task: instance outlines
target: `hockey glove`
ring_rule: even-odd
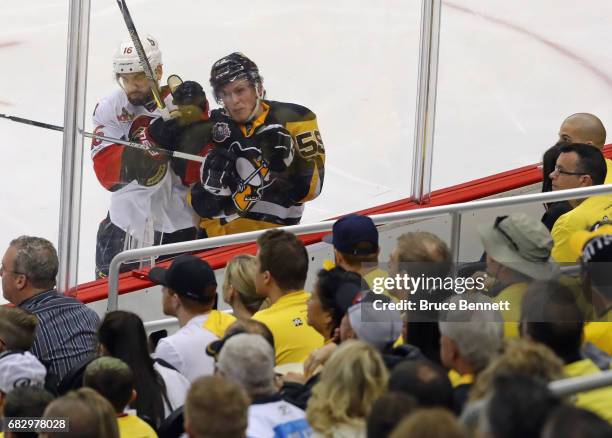
[[[290,133],[282,125],[274,124],[260,127],[256,132],[255,139],[261,151],[263,160],[267,162],[270,170],[274,172],[283,172],[293,162],[293,139]]]
[[[236,189],[238,184],[238,178],[236,172],[236,156],[230,152],[220,147],[213,147],[205,158],[201,168],[201,183],[205,190],[216,196],[231,196]]]
[[[162,146],[167,149],[171,150],[175,150],[178,139],[182,129],[179,120],[175,118],[167,120],[159,117],[149,125],[148,130],[149,138],[155,143]]]
[[[178,106],[178,119],[181,125],[185,126],[200,120],[208,120],[209,116],[209,108],[207,99],[204,91],[201,85],[194,81],[187,81],[180,84],[173,92],[173,103]]]

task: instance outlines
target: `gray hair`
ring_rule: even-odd
[[[260,334],[243,334],[233,335],[225,342],[219,354],[217,369],[226,377],[239,383],[247,392],[250,397],[265,396],[276,392],[274,381],[275,377],[274,367],[275,363],[274,349]]]
[[[462,358],[467,362],[478,372],[485,368],[493,358],[499,354],[503,346],[504,325],[501,313],[497,310],[460,310],[459,301],[464,300],[469,303],[491,304],[490,299],[481,293],[471,292],[463,295],[455,295],[446,302],[456,303],[457,310],[449,311],[440,318],[439,325],[440,333],[453,341],[456,345]]]
[[[57,252],[52,243],[44,238],[28,236],[20,236],[10,242],[10,246],[16,248],[14,271],[25,274],[33,287],[52,289],[55,285],[59,262]]]

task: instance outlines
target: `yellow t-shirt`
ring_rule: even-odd
[[[611,184],[612,182],[612,160],[605,158],[607,170],[606,177],[604,183],[605,184]]]
[[[554,244],[551,255],[558,263],[576,263],[577,256],[570,246],[570,239],[575,232],[588,229],[595,224],[607,218],[612,219],[612,195],[601,195],[591,197],[586,199],[580,204],[573,209],[558,218],[554,225],[551,233]]]
[[[303,363],[312,351],[323,346],[324,341],[322,336],[313,328],[307,324],[307,301],[311,295],[302,290],[285,294],[269,307],[254,314],[252,318],[265,324],[273,333],[276,359],[276,365],[281,365],[289,363]]]
[[[223,337],[228,327],[236,321],[236,317],[226,312],[215,310],[210,310],[208,317],[202,326],[220,338]]]
[[[158,436],[152,427],[146,422],[135,415],[125,415],[117,418],[119,433],[121,438],[157,438]]]
[[[524,294],[528,286],[528,283],[521,282],[510,285],[501,291],[493,300],[493,302],[498,302],[509,301],[509,309],[500,311],[500,312],[504,320],[504,336],[506,339],[519,337],[519,325],[521,309],[521,305]]]
[[[592,411],[608,421],[612,423],[612,387],[605,387],[576,394],[576,406]],[[569,377],[577,377],[590,375],[602,372],[590,359],[584,359],[564,366],[565,374]]]
[[[602,316],[591,322],[586,323],[584,327],[584,342],[590,342],[603,351],[612,356],[612,308]]]

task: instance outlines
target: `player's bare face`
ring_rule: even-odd
[[[253,85],[247,79],[243,79],[227,84],[221,89],[220,96],[223,101],[224,106],[232,119],[238,123],[246,123],[258,104],[257,94]]]
[[[143,106],[151,100],[151,91],[147,77],[144,73],[140,72],[141,73],[119,74],[119,81],[127,96],[130,103],[137,106]]]

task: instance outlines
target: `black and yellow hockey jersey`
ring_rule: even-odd
[[[314,113],[301,105],[271,101],[262,101],[263,113],[249,124],[238,124],[231,119],[224,110],[213,110],[209,121],[212,122],[211,134],[213,147],[222,147],[236,157],[236,171],[238,186],[229,199],[225,200],[215,214],[210,214],[211,196],[199,183],[192,188],[190,202],[196,212],[215,221],[203,221],[203,226],[210,236],[270,227],[296,224],[300,222],[305,202],[313,199],[319,195],[322,189],[324,177],[325,151]],[[269,170],[261,155],[261,149],[257,143],[256,131],[263,125],[281,124],[293,136],[294,157],[291,163],[285,171],[276,173]]]

